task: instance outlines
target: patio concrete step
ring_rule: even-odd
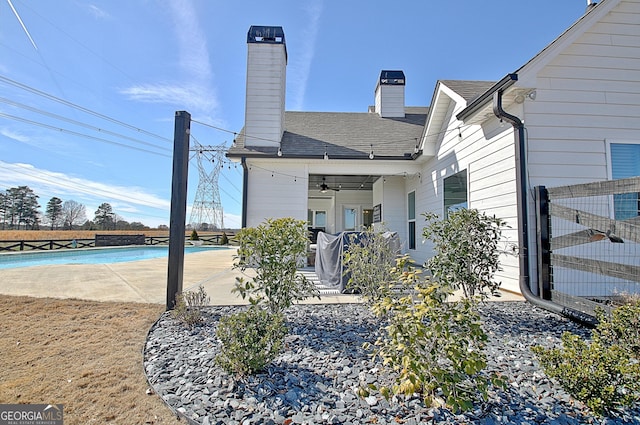
[[[338,289],[326,286],[327,285],[322,284],[313,267],[304,267],[306,268],[299,269],[298,273],[306,277],[309,281],[313,282],[319,291],[321,296],[326,295],[338,295],[342,293]]]

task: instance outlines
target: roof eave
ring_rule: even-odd
[[[492,101],[493,95],[496,92],[500,90],[504,90],[514,84],[518,79],[518,74],[514,73],[508,74],[470,104],[456,115],[456,118],[460,121],[465,121]]]
[[[231,159],[239,159],[244,158],[280,160],[294,159],[299,160],[324,160],[324,155],[292,155],[280,156],[271,154],[255,153],[247,152],[245,153],[227,153],[226,156]],[[400,155],[391,155],[385,156],[381,155],[377,155],[372,159],[367,156],[369,155],[364,153],[361,155],[345,155],[337,156],[331,155],[328,160],[342,160],[375,161],[388,160],[401,161],[414,160],[422,155],[422,150],[416,153]]]

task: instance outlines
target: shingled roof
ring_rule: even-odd
[[[493,86],[496,81],[484,81],[462,80],[440,80],[440,82],[454,91],[464,98],[469,103],[470,103]]]
[[[376,113],[307,112],[285,112],[285,129],[281,144],[282,157],[315,158],[322,158],[325,152],[333,159],[367,159],[372,148],[376,158],[403,159],[410,159],[415,152],[415,148],[424,128],[428,111],[427,107],[407,107],[405,118],[382,118]],[[243,134],[237,137],[235,146],[229,149],[228,156],[233,157],[249,156],[254,157],[275,157],[278,149],[263,147],[245,147]]]

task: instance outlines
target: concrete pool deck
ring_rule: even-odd
[[[9,269],[0,269],[0,293],[5,295],[107,301],[165,304],[167,284],[167,258],[161,258],[122,263],[82,265],[78,264],[41,266]],[[248,303],[230,291],[235,287],[236,277],[242,276],[241,271],[232,269],[233,257],[236,253],[236,249],[222,249],[205,252],[190,253],[184,257],[183,291],[196,290],[201,284],[209,296],[211,305],[242,305]],[[306,300],[305,303],[360,303],[359,296],[342,294],[323,294],[321,300],[315,299]],[[525,300],[516,294],[504,292],[498,301]]]

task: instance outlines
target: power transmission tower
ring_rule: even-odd
[[[208,229],[224,229],[223,208],[221,203],[218,185],[218,178],[225,161],[226,145],[204,146],[195,140],[190,149],[197,160],[199,180],[194,202],[192,208],[190,218],[190,223],[193,228],[200,230],[204,229],[204,225],[208,225]]]

